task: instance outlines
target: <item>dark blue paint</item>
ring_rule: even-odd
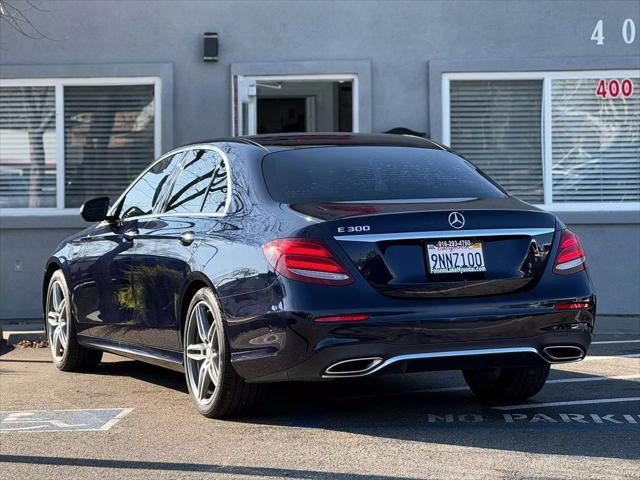
[[[262,175],[261,160],[267,152],[314,146],[313,136],[300,137],[267,137],[262,148],[243,138],[216,142],[228,155],[233,184],[231,205],[225,217],[159,215],[97,224],[64,241],[48,262],[62,266],[71,290],[80,342],[87,345],[121,353],[178,369],[182,351],[181,329],[190,282],[210,285],[215,291],[225,317],[234,367],[241,376],[252,381],[316,380],[330,363],[355,356],[388,355],[453,349],[572,344],[589,347],[595,312],[595,298],[586,271],[562,277],[550,272],[560,235],[548,234],[532,238],[483,238],[488,273],[457,278],[431,277],[424,265],[424,242],[418,241],[383,243],[335,241],[338,226],[370,225],[372,233],[449,230],[447,216],[453,210],[465,213],[466,229],[544,227],[559,230],[565,227],[554,216],[510,197],[450,203],[398,204],[329,204],[281,205],[270,199]],[[269,240],[286,237],[322,238],[357,280],[348,286],[325,286],[288,280],[275,274],[260,249]],[[312,323],[315,316],[365,312],[372,316],[367,322],[337,325]],[[314,143],[336,145],[377,144],[374,136],[330,135]],[[591,300],[594,306],[582,312],[553,310],[553,302]],[[431,143],[400,138],[396,142],[408,148],[437,148]],[[180,234],[191,230],[196,236],[191,246],[180,243]],[[570,333],[565,326],[578,322],[585,327]],[[137,231],[132,241],[123,236],[126,230]],[[394,140],[386,137],[378,142],[387,145]]]

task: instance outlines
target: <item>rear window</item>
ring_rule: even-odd
[[[273,199],[281,203],[297,203],[404,200],[439,200],[475,198],[496,198],[505,196],[501,189],[469,163],[457,156],[448,152],[429,149],[398,147],[324,147],[292,150],[268,154],[263,161],[263,171],[268,190]]]

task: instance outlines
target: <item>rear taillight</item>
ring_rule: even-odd
[[[285,277],[294,280],[330,285],[345,285],[353,282],[353,278],[324,243],[320,240],[302,239],[280,239],[269,242],[263,246],[263,251],[269,262],[275,270]]]
[[[585,269],[585,264],[586,260],[584,251],[576,234],[566,229],[561,231],[560,242],[553,269],[553,273],[564,275],[574,273]]]

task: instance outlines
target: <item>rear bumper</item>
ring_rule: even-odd
[[[594,324],[594,310],[556,311],[549,307],[529,306],[508,315],[462,313],[458,316],[434,317],[433,312],[419,311],[409,308],[401,312],[379,312],[365,322],[330,325],[316,325],[310,312],[280,312],[269,318],[269,332],[275,344],[264,347],[265,331],[261,329],[262,348],[244,348],[236,343],[231,361],[239,375],[251,382],[309,381],[387,373],[491,367],[507,367],[530,366],[579,360],[587,353]],[[554,346],[574,349],[555,352],[562,355],[573,353],[571,358],[556,358],[544,349]],[[245,331],[245,347],[256,343],[249,332]],[[353,359],[361,362],[350,363]]]

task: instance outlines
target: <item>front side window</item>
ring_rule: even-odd
[[[114,200],[127,186],[156,156],[157,137],[156,98],[158,80],[142,78],[113,79],[109,85],[101,84],[99,79],[78,78],[30,80],[4,79],[0,88],[0,208],[77,208],[90,198],[106,195]]]
[[[179,163],[183,154],[177,154],[166,157],[158,162],[147,171],[127,192],[118,210],[122,219],[151,214],[154,208],[161,199],[161,193],[172,173]]]

